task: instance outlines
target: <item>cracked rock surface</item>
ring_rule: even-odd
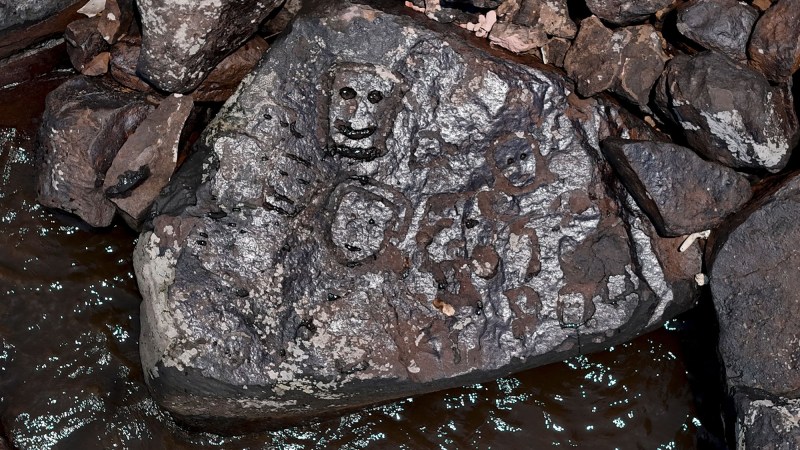
[[[773,172],[778,172],[787,164],[796,140],[798,125],[790,92],[782,86],[772,86],[763,75],[716,52],[704,52],[694,56],[679,55],[668,63],[657,88],[657,103],[664,114],[680,125],[690,146],[707,158],[736,169],[752,169]]]
[[[188,422],[205,426],[254,421],[272,427],[396,398],[484,380],[623,342],[656,326],[694,302],[694,276],[700,269],[698,248],[679,254],[675,240],[659,239],[602,160],[598,142],[610,135],[654,136],[642,122],[601,101],[570,96],[565,79],[557,73],[508,62],[465,44],[461,38],[429,30],[425,22],[336,1],[298,17],[290,34],[276,44],[207,129],[194,156],[175,177],[157,204],[150,230],[142,233],[133,259],[143,298],[141,348],[145,377],[159,403]]]
[[[260,23],[282,2],[278,0],[200,0],[192,2],[178,2],[167,0],[138,0],[137,5],[141,16],[142,28],[142,47],[137,69],[138,73],[159,89],[169,92],[186,93],[197,87],[213,68],[231,52],[239,47],[256,32]]]
[[[800,232],[797,219],[800,214],[800,177],[795,176],[772,194],[750,205],[733,219],[717,238],[713,246],[711,274],[711,290],[720,325],[719,346],[730,386],[759,389],[775,395],[800,396],[800,297],[797,285],[797,268],[800,263],[800,253],[796,245]]]
[[[715,228],[730,214],[736,212],[751,196],[750,185],[746,179],[733,170],[717,163],[704,161],[690,149],[674,144],[646,141],[636,141],[614,138],[609,138],[602,142],[603,152],[628,190],[662,235],[678,236]]]

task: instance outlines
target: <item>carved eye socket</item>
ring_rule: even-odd
[[[340,89],[339,93],[342,98],[346,100],[350,100],[356,97],[357,94],[355,90],[349,87],[344,87]]]
[[[368,99],[371,103],[375,104],[379,102],[384,98],[381,92],[376,90],[374,90],[368,93]]]

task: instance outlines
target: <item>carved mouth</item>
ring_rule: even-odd
[[[371,126],[366,128],[360,129],[354,129],[348,125],[341,124],[336,126],[339,133],[352,140],[358,140],[367,138],[374,134],[377,128],[376,126]]]

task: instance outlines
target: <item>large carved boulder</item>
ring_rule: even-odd
[[[391,399],[484,380],[619,343],[652,328],[694,302],[694,276],[700,269],[698,248],[678,254],[679,241],[659,239],[642,214],[628,211],[616,195],[626,192],[619,183],[605,184],[611,172],[600,156],[599,139],[623,133],[639,139],[653,138],[653,132],[611,105],[572,96],[562,75],[509,62],[465,44],[463,38],[431,31],[425,23],[362,6],[333,3],[298,17],[290,34],[276,44],[207,130],[195,155],[175,177],[157,204],[151,230],[142,233],[134,256],[137,278],[143,295],[141,349],[146,379],[159,403],[188,422],[221,427],[225,419],[281,425]]]

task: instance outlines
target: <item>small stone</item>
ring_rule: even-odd
[[[769,79],[776,82],[786,82],[800,67],[800,12],[800,0],[779,0],[769,7],[756,24],[750,39],[749,54],[753,66],[757,68]]]
[[[193,106],[192,96],[173,96],[165,97],[156,110],[149,114],[120,149],[106,175],[103,188],[110,200],[115,203],[122,216],[131,227],[138,230],[156,198],[169,181],[175,169],[178,153],[178,146],[182,131]],[[113,191],[113,196],[108,194]]]
[[[786,165],[796,141],[798,125],[790,92],[784,86],[772,86],[763,75],[716,52],[704,52],[694,56],[680,55],[670,61],[659,82],[656,104],[665,116],[670,117],[682,128],[690,147],[708,159],[716,161],[733,168],[763,170],[776,173]]]
[[[577,27],[570,17],[566,0],[507,0],[497,8],[498,21],[502,23],[512,23],[527,27],[540,29],[550,36],[572,39],[576,36]]]
[[[258,25],[283,1],[275,0],[224,0],[197,2],[175,2],[168,0],[138,0],[137,5],[141,16],[143,41],[137,72],[153,85],[167,92],[187,93],[195,89],[216,65],[253,35],[257,31]]]
[[[102,12],[98,16],[99,21],[98,25],[98,29],[106,42],[110,44],[116,43],[121,36],[127,33],[134,20],[134,9],[133,0],[105,0],[105,6]]]
[[[590,11],[595,15],[611,23],[621,25],[627,25],[646,21],[652,15],[659,11],[669,7],[676,1],[674,0],[585,0]]]
[[[511,23],[499,23],[494,26],[489,36],[490,42],[515,53],[522,53],[530,51],[543,46],[548,40],[547,35],[540,29],[518,25]]]
[[[67,49],[70,59],[74,68],[82,73],[95,58],[102,53],[108,51],[109,45],[98,30],[99,18],[94,17],[74,21],[68,25],[65,31],[64,37],[68,45]]]
[[[711,263],[711,291],[720,326],[719,347],[730,387],[763,390],[775,396],[800,396],[800,359],[797,354],[800,347],[800,280],[797,269],[800,265],[800,253],[797,246],[800,234],[800,176],[793,176],[772,193],[749,205],[716,234],[708,256]]]
[[[682,34],[708,49],[717,51],[739,61],[747,61],[747,45],[753,26],[758,18],[758,11],[754,8],[736,0],[693,0],[681,6],[678,11],[677,28]]]
[[[108,72],[110,59],[111,57],[110,52],[102,52],[96,56],[89,62],[85,65],[81,73],[87,76],[99,76],[104,74]]]
[[[762,11],[766,11],[771,5],[772,4],[772,0],[752,0],[752,5]]]
[[[105,175],[117,153],[125,141],[153,108],[137,93],[122,89],[110,83],[81,76],[68,80],[48,95],[44,114],[37,141],[40,166],[38,181],[38,200],[42,205],[63,210],[75,214],[94,227],[103,227],[111,224],[115,211],[114,205],[106,199],[102,188]]]
[[[583,96],[592,96],[607,89],[640,106],[645,106],[649,102],[651,89],[661,74],[668,57],[663,50],[664,38],[650,25],[631,26],[612,30],[605,27],[598,17],[592,16],[583,20],[577,38],[567,53],[564,62],[564,68],[576,82],[578,91]]]
[[[745,178],[731,169],[716,163],[704,161],[691,150],[674,144],[609,138],[603,142],[603,153],[641,209],[647,214],[660,234],[666,236],[680,236],[716,227],[730,214],[737,211],[752,195],[749,183]]]

